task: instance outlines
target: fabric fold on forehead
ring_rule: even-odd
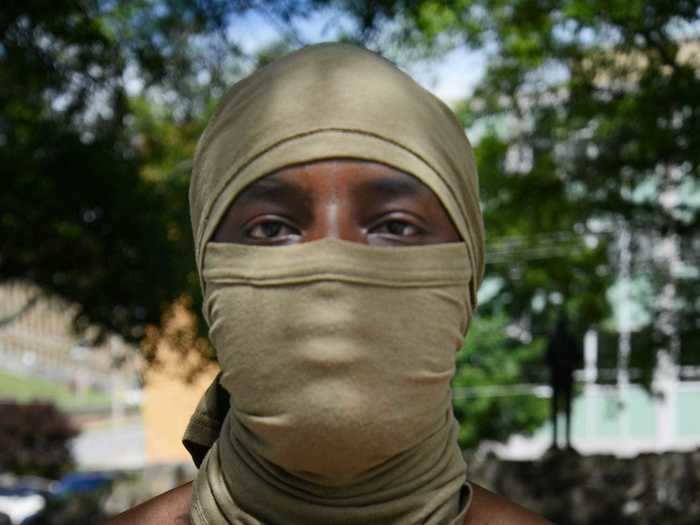
[[[197,263],[201,275],[205,265],[205,248],[225,212],[241,190],[255,180],[290,165],[334,158],[347,158],[380,162],[414,176],[431,188],[443,204],[464,240],[473,275],[469,288],[473,307],[484,269],[484,233],[478,197],[478,185],[472,151],[463,129],[449,108],[388,61],[373,53],[353,46],[338,44],[323,44],[308,47],[275,61],[233,86],[225,96],[198,143],[190,189],[190,204]]]

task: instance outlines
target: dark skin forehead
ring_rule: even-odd
[[[213,237],[212,241],[272,246],[292,244],[328,238],[333,238],[373,245],[419,245],[461,241],[459,234],[437,196],[418,179],[394,168],[375,162],[344,159],[337,159],[290,166],[253,182],[238,195],[222,219]]]

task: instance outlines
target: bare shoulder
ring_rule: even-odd
[[[552,525],[541,517],[505,498],[483,488],[475,484],[471,483],[473,489],[472,502],[465,521],[465,525]]]
[[[134,524],[145,525],[190,525],[189,517],[192,488],[192,482],[187,483],[153,498],[133,508],[106,521],[101,525],[130,525]]]

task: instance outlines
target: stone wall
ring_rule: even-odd
[[[700,449],[692,452],[679,453],[644,454],[634,458],[624,459],[611,456],[582,456],[573,452],[549,452],[541,460],[528,462],[504,461],[491,454],[467,457],[470,467],[470,479],[535,511],[560,525],[700,525]]]

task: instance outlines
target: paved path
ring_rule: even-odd
[[[107,420],[98,424],[87,426],[73,442],[73,452],[79,469],[131,469],[144,467],[145,461],[145,434],[142,419],[138,417],[128,417],[113,423]]]

